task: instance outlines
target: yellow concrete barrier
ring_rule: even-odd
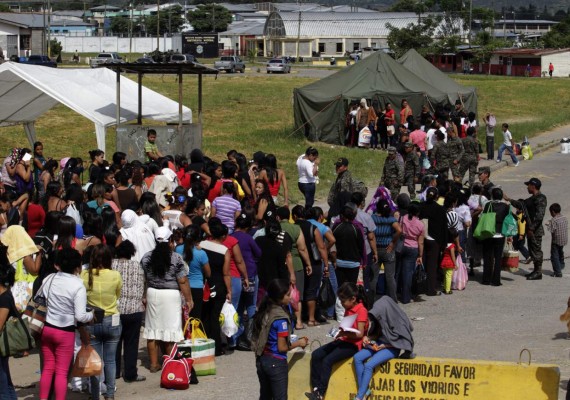
[[[520,364],[509,362],[483,361],[437,358],[427,358],[419,357],[412,360],[395,359],[386,364],[376,368],[371,384],[372,393],[371,400],[552,400],[558,399],[560,374],[558,366],[541,364]],[[325,400],[351,400],[355,397],[357,388],[352,359],[335,365]],[[310,390],[310,353],[292,353],[289,358],[289,399],[307,399],[303,393]]]
[[[330,66],[330,61],[328,60],[319,61],[321,60],[314,60],[316,61],[312,61],[312,65],[315,66]]]

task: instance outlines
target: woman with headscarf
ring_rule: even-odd
[[[144,255],[154,249],[156,245],[155,238],[153,232],[134,211],[126,209],[121,215],[122,227],[120,233],[123,241],[128,240],[134,244],[135,250],[134,259],[138,262],[140,262]]]
[[[363,348],[353,357],[358,386],[358,390],[355,399],[360,400],[364,399],[371,394],[370,383],[375,367],[385,363],[391,359],[399,356],[401,351],[405,352],[401,358],[410,358],[414,347],[414,341],[412,335],[413,327],[408,317],[390,297],[384,296],[375,302],[369,312],[370,328],[363,340]]]

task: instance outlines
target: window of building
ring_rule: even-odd
[[[353,51],[357,51],[360,50],[360,43],[358,42],[354,42],[353,45]]]
[[[343,51],[343,43],[341,42],[337,43],[336,44],[336,52],[338,53],[342,53]]]
[[[326,48],[325,43],[319,43],[318,48],[319,53],[326,53]]]

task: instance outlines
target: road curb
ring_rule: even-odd
[[[545,142],[541,147],[533,151],[533,156],[539,154],[556,146],[560,143],[559,139],[554,139],[549,142]],[[488,166],[492,172],[498,171],[509,166],[508,162],[504,162],[498,163],[494,162],[494,163]],[[522,155],[518,155],[517,158],[519,162],[524,160]]]

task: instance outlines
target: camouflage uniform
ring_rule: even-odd
[[[330,207],[333,207],[337,199],[337,197],[341,192],[345,192],[352,193],[354,184],[352,174],[347,170],[337,175],[337,176],[335,181],[331,187],[327,198],[327,202]]]
[[[381,181],[385,187],[389,190],[392,198],[394,200],[400,192],[400,190],[404,180],[404,168],[401,162],[398,161],[396,157],[395,159],[386,158],[383,170]]]
[[[527,232],[532,232],[532,234],[527,234],[528,246],[530,256],[533,260],[534,267],[533,272],[542,273],[543,253],[541,246],[542,246],[542,238],[544,235],[544,230],[542,224],[547,208],[547,199],[545,195],[541,193],[539,193],[524,200],[522,205],[520,202],[511,200],[511,203],[517,208],[525,210],[526,226]]]
[[[450,165],[450,152],[447,144],[442,141],[438,141],[434,146],[430,154],[430,162],[434,168],[435,172],[440,175],[446,180],[448,179],[448,172]]]
[[[457,137],[448,137],[447,145],[449,152],[449,165],[451,169],[452,175],[454,179],[461,178],[460,171],[460,162],[463,157],[464,153],[464,148],[462,140]],[[456,161],[458,163],[453,163]]]
[[[475,180],[477,171],[479,154],[478,152],[479,148],[479,142],[474,136],[468,136],[462,139],[464,149],[464,153],[459,165],[459,175],[462,181],[467,170],[469,170],[469,186],[472,186]]]
[[[411,200],[416,198],[415,188],[415,184],[414,179],[419,176],[420,169],[418,156],[415,150],[413,150],[405,155],[404,162],[404,184],[407,185],[408,190]]]

